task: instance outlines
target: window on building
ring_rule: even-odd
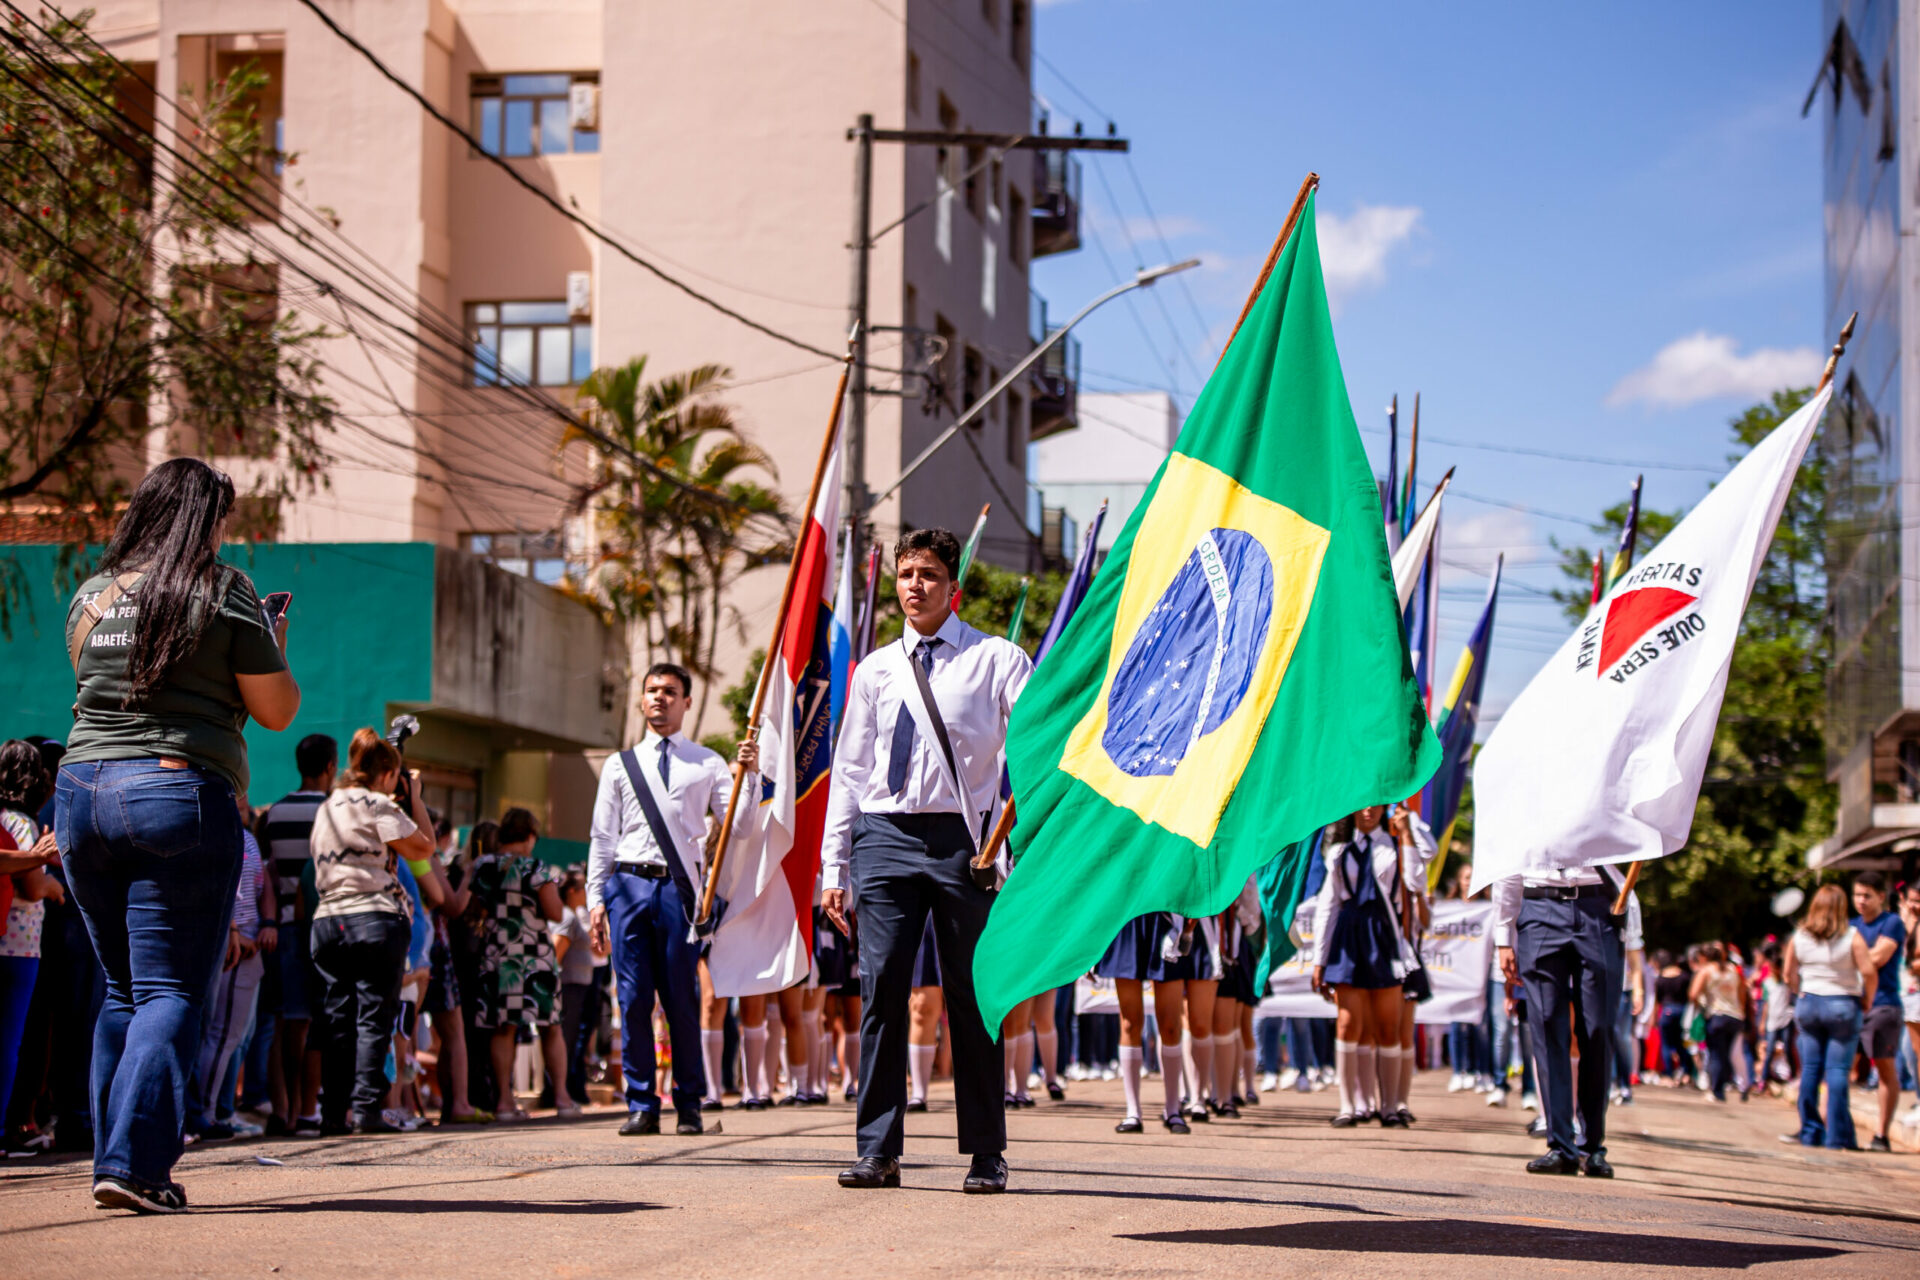
[[[999,8],[997,0],[981,0],[981,8],[983,18],[989,27],[998,29],[999,21]]]
[[[916,328],[918,324],[918,295],[916,287],[908,283],[905,287],[902,324],[904,328],[911,329]]]
[[[274,263],[202,264],[178,267],[173,274],[173,290],[183,307],[179,323],[195,325],[200,336],[193,349],[217,351],[237,357],[229,370],[222,372],[199,368],[184,376],[177,392],[181,426],[192,433],[206,452],[215,456],[260,458],[272,454],[275,442],[272,404],[277,378],[271,334],[279,318],[278,267]],[[209,404],[195,390],[207,388],[209,381],[226,382],[237,376],[241,383],[222,387]],[[256,407],[246,413],[219,405],[251,404]]]
[[[917,114],[921,106],[921,63],[918,55],[909,50],[907,64],[907,83],[906,87],[907,105],[910,112]]]
[[[960,405],[962,410],[976,402],[984,390],[983,378],[985,367],[982,357],[978,351],[969,345],[965,347],[962,366],[962,397]]]
[[[989,180],[980,168],[983,157],[982,147],[969,144],[964,150],[965,196],[966,205],[976,218],[984,218],[986,204],[989,198],[987,190]]]
[[[935,369],[938,382],[938,398],[952,405],[958,369],[959,353],[954,326],[942,315],[936,311],[934,319],[934,328],[940,353]]]
[[[1007,189],[1008,211],[1006,232],[1007,252],[1010,263],[1017,267],[1024,265],[1026,261],[1026,253],[1024,241],[1028,221],[1026,201],[1010,184]]]
[[[565,300],[469,303],[467,309],[468,332],[473,352],[472,381],[477,387],[510,384],[557,386],[578,384],[592,372],[592,335],[590,322],[571,316]]]
[[[509,157],[599,152],[600,144],[597,72],[475,76],[471,83],[472,131],[487,154]]]
[[[565,578],[569,569],[563,536],[559,531],[535,532],[472,532],[462,535],[463,550],[488,560],[504,570],[551,585],[557,584]]]
[[[1019,392],[1010,390],[1007,394],[1007,420],[1005,438],[1005,460],[1018,471],[1025,471],[1025,442],[1027,430],[1025,416],[1026,404]]]
[[[1010,53],[1015,62],[1024,66],[1028,47],[1028,0],[1010,0],[1010,20],[1009,24],[1010,38]]]
[[[283,32],[181,36],[177,48],[182,108],[188,116],[198,115],[199,106],[231,92],[243,80],[248,86],[235,102],[251,133],[250,158],[258,174],[246,212],[249,219],[268,219],[280,206],[280,176],[284,168],[284,36]]]
[[[998,421],[1001,415],[1002,407],[1002,398],[997,398],[990,402],[984,415],[987,421]],[[1000,377],[1000,370],[989,365],[986,372],[982,393],[998,384]]]

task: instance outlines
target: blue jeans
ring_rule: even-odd
[[[1858,998],[1802,994],[1796,1005],[1802,1072],[1798,1104],[1801,1122],[1799,1138],[1803,1145],[1843,1149],[1857,1149],[1857,1139],[1849,1107],[1850,1074],[1861,1032],[1862,1014]],[[1819,1093],[1823,1078],[1827,1089],[1824,1124],[1821,1117]]]
[[[1289,1060],[1292,1066],[1301,1071],[1316,1069],[1328,1065],[1319,1057],[1310,1019],[1288,1017],[1285,1021]]]
[[[209,770],[165,768],[150,760],[78,763],[61,768],[56,789],[55,829],[72,889],[106,978],[106,997],[95,1027],[91,1077],[95,1139],[94,1177],[116,1176],[150,1192],[165,1189],[181,1152],[188,1085],[196,1060],[206,1002],[224,957],[242,859],[241,823],[230,784]]]

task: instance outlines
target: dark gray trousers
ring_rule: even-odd
[[[1567,1155],[1604,1155],[1606,1114],[1612,1073],[1613,1022],[1621,1000],[1625,954],[1608,895],[1568,901],[1525,899],[1518,921],[1514,948],[1532,1025],[1542,1111],[1547,1121],[1550,1147]],[[1582,1140],[1576,1150],[1574,1130],[1575,1085],[1571,1061],[1570,1037],[1578,1042],[1581,1056],[1576,1098],[1583,1127]]]
[[[857,1106],[857,1146],[859,1156],[901,1156],[908,1067],[909,995],[913,984],[916,953],[929,915],[938,952],[950,1035],[956,1095],[958,1150],[964,1154],[998,1153],[1006,1148],[1003,1057],[994,1034],[982,1024],[973,989],[973,956],[992,904],[992,895],[974,884],[968,866],[973,846],[959,814],[862,815],[853,826],[851,859],[862,987],[860,1090]]]

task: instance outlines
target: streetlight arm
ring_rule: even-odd
[[[962,412],[958,418],[905,467],[893,483],[872,501],[876,507],[897,492],[906,481],[963,428],[979,417],[994,400],[1060,341],[1082,320],[1105,303],[1133,289],[1150,286],[1165,276],[1197,266],[1199,259],[1190,259],[1177,264],[1140,270],[1133,279],[1119,284],[1086,304],[1064,324],[1052,331],[1004,376]]]

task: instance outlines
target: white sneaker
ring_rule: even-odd
[[[1492,1077],[1486,1074],[1481,1074],[1476,1077],[1475,1089],[1483,1093],[1494,1091],[1495,1083]]]
[[[235,1117],[230,1123],[235,1138],[255,1138],[263,1136],[265,1131],[263,1126],[258,1124]]]
[[[1261,1077],[1259,1087],[1262,1092],[1271,1092],[1279,1089],[1291,1087],[1291,1082],[1282,1083],[1282,1076],[1269,1072]],[[1297,1079],[1299,1071],[1289,1068],[1292,1075]]]
[[[1508,1094],[1506,1090],[1496,1088],[1488,1091],[1486,1101],[1487,1107],[1505,1107],[1508,1102]]]
[[[1270,1074],[1265,1077],[1264,1087],[1270,1089],[1292,1089],[1300,1078],[1302,1073],[1296,1068],[1288,1067],[1276,1077]]]
[[[1466,1086],[1466,1077],[1461,1073],[1456,1071],[1452,1075],[1447,1086],[1447,1092],[1454,1093],[1462,1091]]]
[[[1310,1086],[1312,1091],[1324,1091],[1330,1087],[1328,1082],[1323,1078],[1316,1077]],[[1303,1080],[1298,1087],[1300,1091],[1305,1092],[1309,1090],[1303,1077]]]
[[[1110,1066],[1101,1070],[1100,1079],[1104,1081],[1111,1081],[1118,1078],[1118,1072],[1116,1068]]]
[[[1536,1094],[1531,1092],[1523,1093],[1522,1100],[1522,1105],[1525,1110],[1538,1112],[1538,1102]]]

